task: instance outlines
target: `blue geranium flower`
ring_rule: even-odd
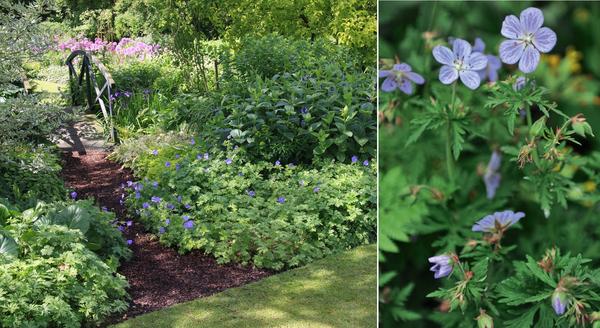
[[[365,166],[369,166],[369,162],[370,161],[366,160],[364,161],[363,162],[364,167]]]
[[[142,204],[142,206],[145,210],[146,209],[150,206],[149,203],[145,202]]]
[[[405,93],[409,95],[413,93],[413,88],[412,83],[420,84],[424,84],[425,80],[422,76],[412,71],[411,66],[405,63],[395,64],[391,70],[379,70],[379,78],[385,78],[381,86],[381,90],[387,92],[391,92],[398,89]]]
[[[500,212],[496,212],[493,214],[486,216],[480,220],[472,227],[472,231],[477,232],[486,232],[493,233],[500,232],[505,230],[512,225],[516,223],[526,215],[522,212],[515,212],[508,210]]]
[[[228,166],[229,165],[232,163],[232,159],[228,158],[225,160],[225,162]]]
[[[154,149],[152,152],[152,154],[156,156],[157,154],[158,156],[158,150]]]
[[[481,80],[477,71],[484,69],[487,64],[487,58],[482,54],[478,52],[473,52],[470,44],[464,40],[460,39],[455,39],[452,43],[453,51],[446,47],[438,45],[433,50],[433,55],[435,59],[443,65],[440,70],[439,79],[443,84],[451,84],[459,78],[469,88],[473,90],[480,86]]]
[[[161,202],[161,198],[157,196],[152,196],[151,199],[151,201],[155,203],[159,203]]]
[[[358,156],[354,155],[351,157],[351,163],[357,163],[358,161]]]
[[[159,234],[164,234],[165,232],[165,228],[163,227],[159,227]]]
[[[250,197],[254,197],[256,196],[256,192],[254,190],[251,190],[247,191],[247,192]]]
[[[277,200],[277,202],[281,204],[285,203],[285,201],[286,201],[284,197],[278,197]]]
[[[76,194],[78,193],[74,191],[70,193],[71,198],[74,200],[76,199],[78,194]]]
[[[316,186],[318,187],[314,187],[313,190],[314,193],[318,193],[320,191],[320,187]]]
[[[434,278],[437,279],[448,276],[452,273],[453,269],[454,262],[449,255],[440,255],[431,257],[427,260],[434,265],[430,269],[430,271],[434,272]]]
[[[194,226],[194,222],[193,220],[190,220],[185,222],[184,221],[183,225],[185,229],[192,229]]]
[[[546,53],[552,50],[557,41],[556,33],[547,27],[542,27],[544,20],[542,11],[537,8],[531,7],[522,11],[519,18],[513,15],[506,16],[502,24],[501,34],[508,39],[501,43],[499,51],[501,60],[505,63],[510,64],[514,64],[518,62],[518,66],[521,71],[525,73],[532,73],[536,68],[540,59],[540,53]]]
[[[166,161],[165,163],[165,167],[170,167],[171,165],[170,161]]]

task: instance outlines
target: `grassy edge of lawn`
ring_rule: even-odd
[[[376,327],[377,285],[377,254],[376,245],[371,244],[329,256],[305,266],[275,275],[250,284],[235,288],[207,297],[180,304],[136,317],[112,327],[116,328],[137,327],[239,327]]]

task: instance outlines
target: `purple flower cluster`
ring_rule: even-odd
[[[72,51],[81,50],[94,53],[103,52],[114,54],[121,57],[137,58],[140,60],[154,56],[158,53],[160,46],[156,44],[147,44],[141,41],[134,40],[130,38],[123,38],[118,42],[110,42],[97,38],[93,41],[86,38],[81,39],[74,38],[58,43],[58,49],[63,51],[66,50]]]

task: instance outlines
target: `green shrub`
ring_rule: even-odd
[[[44,103],[42,99],[34,95],[29,95],[10,98],[0,98],[0,134],[2,137],[0,140],[0,145],[5,145],[17,142],[25,142],[42,143],[65,121],[70,117],[61,107]]]
[[[47,225],[38,229],[16,228],[14,232],[21,254],[17,259],[0,254],[0,327],[77,327],[96,324],[109,315],[121,312],[127,308],[125,288],[127,284],[126,280],[113,269],[103,262],[84,245],[84,237],[78,230],[71,230],[65,226]]]
[[[133,210],[137,210],[145,227],[158,234],[161,242],[177,247],[180,252],[200,249],[215,256],[222,263],[233,261],[267,268],[280,269],[304,264],[333,252],[373,241],[376,235],[376,207],[375,168],[361,163],[343,164],[334,161],[320,163],[319,168],[259,162],[249,163],[242,147],[223,152],[214,149],[210,150],[200,141],[192,145],[178,145],[157,149],[158,155],[152,155],[151,151],[137,157],[136,165],[144,174],[144,180],[133,185],[127,204]],[[184,227],[185,216],[189,216],[194,225],[191,230]]]
[[[61,166],[60,168],[58,153],[55,147],[42,145],[36,146],[24,144],[18,144],[0,154],[0,198],[7,198],[10,202],[15,204],[22,208],[34,206],[39,199],[48,202],[61,200],[65,199],[67,193],[60,175]]]
[[[91,200],[74,201],[70,201],[50,203],[38,203],[35,208],[27,209],[24,213],[11,221],[18,223],[33,224],[36,228],[51,225],[61,225],[73,229],[79,230],[85,237],[85,245],[113,267],[116,269],[120,259],[130,257],[131,253],[121,233],[115,226],[116,221],[114,213],[102,210],[95,206]]]
[[[109,69],[115,82],[115,88],[118,90],[131,92],[149,90],[161,93],[166,96],[171,96],[177,94],[184,87],[183,78],[183,72],[175,65],[171,56],[167,54],[159,56],[141,61],[136,60],[114,66]]]

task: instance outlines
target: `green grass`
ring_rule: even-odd
[[[376,281],[377,253],[375,245],[368,245],[327,257],[303,267],[284,272],[244,286],[230,289],[218,294],[184,303],[133,318],[113,327],[117,328],[136,327],[234,327],[238,328],[259,327],[376,327],[377,286]]]

